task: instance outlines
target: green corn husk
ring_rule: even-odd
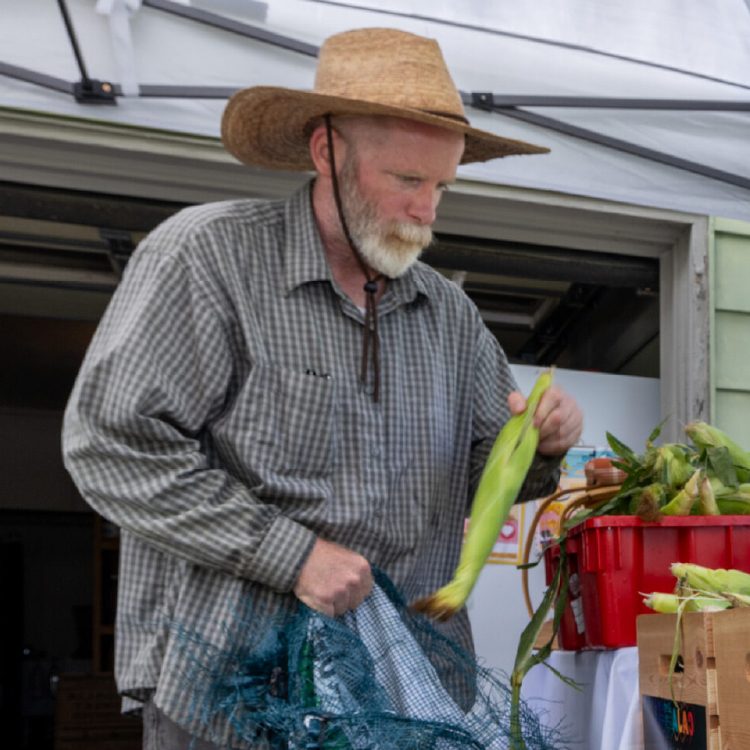
[[[709,480],[711,484],[712,490],[715,498],[719,499],[725,496],[735,494],[738,490],[738,488],[734,486],[725,484],[717,477],[713,476],[709,476]],[[750,500],[750,493],[747,498]]]
[[[718,505],[710,479],[706,475],[700,479],[699,488],[698,501],[694,507],[697,513],[703,515],[719,515],[721,512]]]
[[[686,516],[690,514],[699,496],[701,470],[696,470],[680,491],[666,505],[661,508],[661,514],[671,516]]]
[[[732,607],[741,608],[745,608],[750,607],[750,595],[735,593],[726,592],[723,594],[726,599],[730,601]]]
[[[718,568],[713,569],[690,563],[672,563],[671,572],[679,581],[683,582],[692,589],[702,592],[711,592],[721,594],[726,593],[746,595],[750,595],[750,574],[738,570]]]
[[[700,421],[695,421],[690,423],[685,427],[685,431],[695,445],[704,450],[715,448],[725,448],[728,452],[740,482],[750,482],[750,454],[741,447],[725,433],[716,427]]]
[[[722,515],[750,515],[750,497],[730,496],[725,496],[716,498],[717,507]]]
[[[464,605],[494,545],[499,533],[522,486],[535,455],[538,442],[538,429],[533,424],[534,415],[542,396],[552,383],[553,373],[550,369],[539,376],[528,398],[525,411],[510,418],[497,437],[484,468],[473,500],[468,532],[462,548],[458,566],[451,581],[433,594],[413,603],[411,608],[440,620],[448,620]]]
[[[688,452],[685,446],[678,444],[670,443],[655,449],[655,457],[652,471],[654,478],[662,484],[673,489],[681,488],[689,479],[695,470],[690,462]]]
[[[680,604],[680,597],[672,593],[652,592],[643,599],[643,604],[656,612],[668,614],[672,614],[677,612]]]
[[[669,593],[653,592],[643,599],[643,603],[648,607],[659,613],[673,614],[679,611],[680,605],[684,603],[684,611],[705,612],[715,612],[730,608],[733,602],[721,595],[713,596],[694,594],[683,596]]]

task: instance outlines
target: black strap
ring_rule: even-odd
[[[378,325],[377,302],[376,298],[379,279],[384,278],[382,274],[371,275],[371,272],[352,237],[344,215],[336,168],[330,115],[325,116],[327,140],[334,197],[339,219],[346,239],[365,276],[366,281],[363,287],[366,295],[365,316],[363,332],[363,342],[360,372],[360,380],[363,384],[367,383],[368,360],[370,352],[370,343],[372,343],[372,358],[374,379],[373,392],[373,398],[374,402],[379,402],[380,380],[380,359]]]

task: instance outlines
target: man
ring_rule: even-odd
[[[371,564],[385,570],[409,601],[432,592],[451,578],[459,554],[464,515],[492,442],[510,413],[524,410],[502,351],[463,292],[416,259],[429,240],[440,195],[454,181],[459,163],[545,150],[471,128],[435,42],[395,30],[365,29],[333,36],[322,47],[314,92],[258,87],[238,93],[225,110],[221,135],[228,150],[249,165],[315,171],[315,180],[285,202],[235,201],[186,209],[157,228],[137,250],[90,347],[66,413],[64,436],[66,464],[90,505],[122,528],[117,633],[116,679],[130,709],[144,702],[144,725],[151,747],[182,748],[189,733],[205,734],[192,717],[179,634],[186,631],[219,648],[249,634],[231,630],[238,611],[250,626],[293,611],[298,600],[333,617],[357,607],[371,591]],[[537,497],[554,489],[560,457],[580,437],[581,412],[570,397],[553,387],[538,407],[539,451],[525,484],[524,498]],[[445,626],[446,634],[471,651],[471,637],[465,610]]]

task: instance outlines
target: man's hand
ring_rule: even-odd
[[[554,384],[544,393],[535,413],[534,423],[539,429],[539,444],[537,450],[540,454],[554,456],[563,454],[577,442],[583,430],[583,415],[575,400]],[[515,415],[523,411],[526,406],[526,400],[520,392],[515,391],[508,395],[508,402],[511,413]]]
[[[360,555],[346,548],[319,538],[303,566],[294,589],[294,594],[309,607],[333,617],[354,609],[367,597],[373,586],[372,574],[368,561]]]

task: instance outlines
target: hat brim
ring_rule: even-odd
[[[425,112],[371,102],[278,87],[252,87],[238,92],[229,100],[223,115],[221,127],[222,140],[226,149],[239,160],[246,164],[275,169],[306,171],[314,169],[309,152],[307,127],[310,121],[325,115],[357,115],[390,116],[421,122],[464,134],[466,141],[462,164],[487,161],[496,158],[514,155],[548,153],[549,149],[517,140],[502,137],[473,127],[455,119]]]

